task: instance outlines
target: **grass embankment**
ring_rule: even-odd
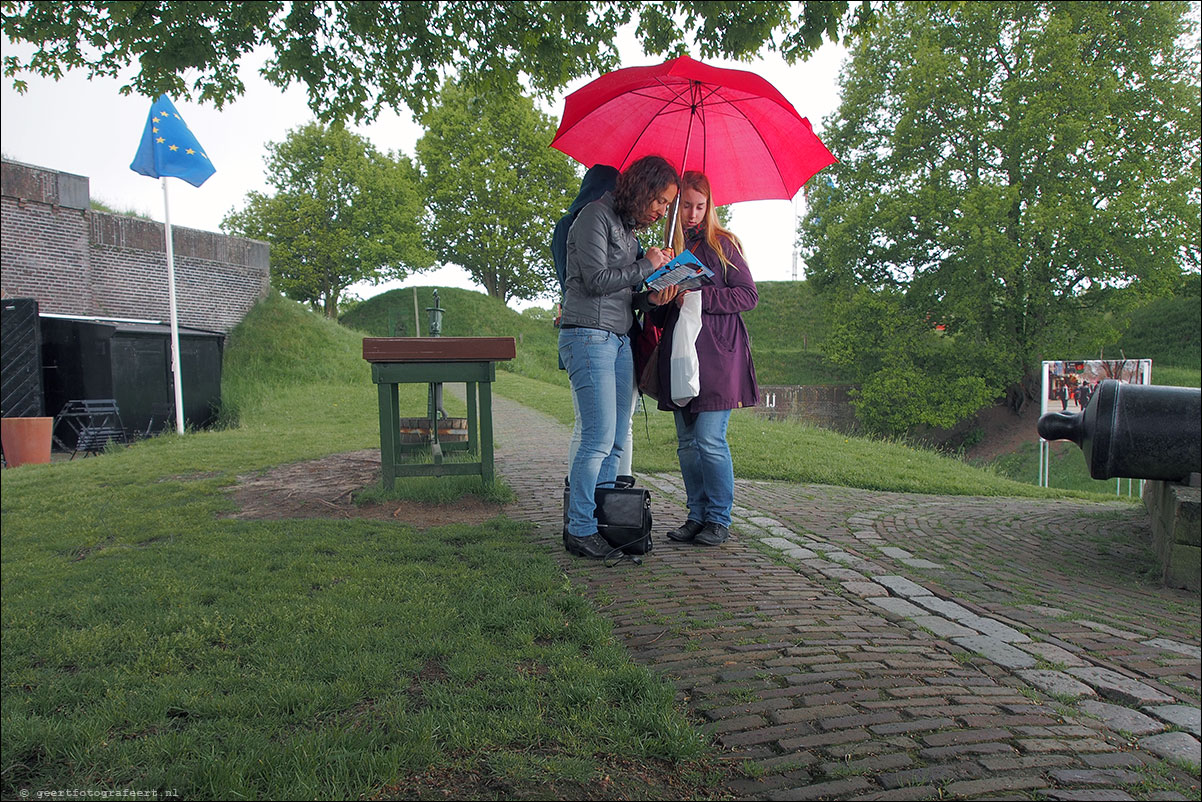
[[[973,467],[956,458],[894,441],[844,435],[830,430],[784,421],[770,421],[747,411],[732,413],[728,434],[736,476],[740,478],[836,485],[874,490],[951,495],[984,495],[1034,497],[1102,497],[1054,488],[1046,489],[1008,479],[990,468]],[[636,473],[679,472],[673,415],[655,410],[653,401],[647,400],[651,407],[645,416],[640,410],[634,417],[634,468]],[[541,411],[570,426],[574,418],[568,391],[518,376],[500,377],[497,391]]]
[[[1038,474],[1035,457],[1003,460],[995,466],[974,467],[930,450],[910,447],[902,442],[847,436],[832,431],[791,422],[768,421],[749,412],[732,415],[730,438],[737,473],[740,477],[838,485],[905,492],[981,495],[1058,496],[1068,489],[1113,498],[1114,484],[1090,479],[1080,454],[1061,449],[1053,453],[1051,491],[1035,487]],[[483,293],[439,287],[441,305],[446,311],[444,333],[448,336],[515,336],[519,339],[518,358],[498,372],[497,391],[544,411],[570,426],[572,413],[565,372],[555,369],[555,331],[549,320],[518,314]],[[782,383],[816,383],[840,381],[819,350],[824,340],[823,309],[805,282],[761,282],[759,308],[746,316],[753,338],[759,376],[763,384],[777,360]],[[648,416],[636,416],[635,469],[640,472],[677,471],[672,417],[652,410]],[[360,305],[341,319],[377,336],[413,329],[413,289],[384,293]],[[432,287],[417,288],[420,313],[433,302]]]
[[[161,437],[94,458],[4,471],[1,512],[3,521],[3,798],[62,788],[111,795],[126,789],[191,798],[346,798],[392,795],[555,797],[614,796],[704,795],[703,743],[676,708],[672,687],[632,664],[603,621],[544,553],[532,548],[525,526],[499,518],[484,526],[450,526],[420,532],[398,523],[363,520],[242,521],[223,517],[233,507],[223,491],[241,473],[377,444],[375,390],[359,354],[359,336],[274,298],[245,321],[227,351],[226,392],[241,421],[239,428]],[[652,782],[625,767],[626,758],[660,778]],[[424,386],[404,403],[424,407]]]
[[[549,383],[568,386],[567,374],[557,369],[557,350],[558,330],[553,327],[551,312],[520,314],[510,309],[500,300],[475,291],[444,287],[418,287],[393,290],[369,299],[340,317],[340,323],[371,336],[413,336],[416,330],[428,337],[428,307],[434,307],[433,290],[439,291],[439,307],[444,309],[442,336],[509,336],[518,340],[517,357],[513,360],[497,364],[500,370],[517,373]],[[414,325],[414,291],[417,295],[418,327]]]
[[[758,374],[761,384],[805,385],[846,383],[846,377],[825,359],[822,349],[825,338],[824,308],[806,282],[762,282],[758,285],[760,305],[744,316],[753,344]],[[567,374],[557,369],[557,331],[551,323],[552,312],[534,309],[519,315],[498,300],[476,291],[439,287],[440,305],[445,310],[443,336],[514,336],[519,342],[517,359],[500,365],[501,370],[568,387]],[[411,336],[414,331],[414,288],[406,288],[376,295],[340,317],[341,323],[374,336]],[[433,306],[433,287],[417,287],[420,331],[427,333],[427,307]]]

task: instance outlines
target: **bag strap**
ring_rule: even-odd
[[[637,565],[642,565],[642,557],[639,555],[631,555],[623,551],[621,547],[614,547],[603,559],[603,563],[606,568],[613,568],[625,561],[630,561]],[[613,559],[615,554],[617,554],[617,558]]]

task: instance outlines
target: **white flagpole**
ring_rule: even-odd
[[[173,251],[173,239],[169,211],[167,177],[161,177],[164,197],[165,228],[171,334],[171,349],[176,427],[177,433],[184,434],[184,417],[179,352],[179,341]]]

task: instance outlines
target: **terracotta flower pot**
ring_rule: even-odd
[[[16,467],[25,463],[40,464],[49,463],[51,459],[52,428],[53,417],[5,417],[0,419],[0,431],[5,459],[8,467]]]

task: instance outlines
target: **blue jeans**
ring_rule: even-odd
[[[639,398],[636,388],[632,387],[631,413],[627,421],[626,435],[624,440],[621,461],[617,469],[617,476],[633,476],[632,460],[633,418]],[[575,455],[581,441],[582,433],[581,418],[574,393],[573,397],[574,425],[569,445],[568,460],[569,465],[574,461]]]
[[[598,329],[571,328],[561,330],[559,336],[559,354],[568,372],[581,428],[580,444],[571,460],[569,475],[568,533],[585,538],[597,532],[594,495],[597,485],[615,482],[630,425],[631,400],[633,391],[633,360],[629,337]]]
[[[714,523],[730,527],[734,488],[733,466],[726,435],[731,410],[719,410],[698,413],[690,424],[682,411],[674,411],[678,442],[678,456],[686,492],[689,519],[704,523]]]

